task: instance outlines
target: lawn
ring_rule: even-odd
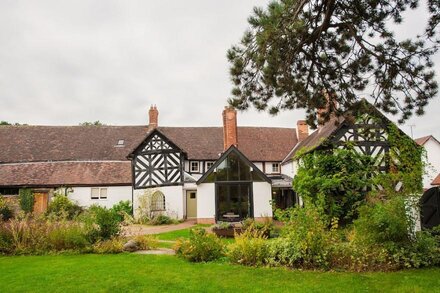
[[[433,292],[440,287],[440,269],[411,270],[391,273],[367,273],[363,274],[349,273],[292,271],[280,268],[252,268],[228,264],[223,262],[199,264],[189,263],[174,256],[152,255],[120,254],[118,255],[74,255],[40,256],[0,257],[0,292],[128,292],[132,291],[155,292],[269,292],[407,292]]]

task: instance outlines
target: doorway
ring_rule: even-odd
[[[197,192],[193,190],[191,191],[187,191],[186,194],[186,200],[187,218],[189,219],[193,219],[197,218]]]
[[[46,212],[48,207],[48,193],[46,192],[34,192],[34,201],[33,212],[37,215],[39,215]]]

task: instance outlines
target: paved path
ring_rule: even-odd
[[[171,225],[147,226],[149,225],[130,225],[122,228],[125,235],[130,236],[140,235],[153,234],[157,234],[184,229],[189,228],[195,225],[197,223],[194,221],[189,220],[182,223]]]
[[[146,254],[163,255],[175,255],[175,254],[174,250],[165,248],[157,248],[159,249],[149,250],[143,250],[134,252],[134,254]]]

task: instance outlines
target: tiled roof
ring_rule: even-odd
[[[300,150],[306,149],[304,150],[310,151],[314,149],[319,146],[322,142],[328,138],[338,129],[340,125],[344,122],[345,118],[341,116],[340,118],[335,118],[331,119],[326,123],[316,130],[306,138],[302,141],[293,147],[292,149],[283,160],[282,164],[283,163],[290,161],[297,153]]]
[[[431,182],[431,185],[440,185],[440,174],[438,174],[435,179]]]
[[[148,126],[0,126],[0,186],[69,185],[94,185],[131,184],[130,163],[127,158],[128,154],[141,143],[148,133]],[[295,128],[238,127],[238,148],[252,161],[281,161],[297,142]],[[189,159],[210,160],[216,160],[223,149],[223,127],[159,127],[158,129],[184,151]],[[123,146],[118,145],[119,140],[123,140]]]
[[[130,151],[140,144],[148,133],[148,128],[144,126],[0,126],[0,163],[19,162],[60,161],[88,161],[125,160]],[[251,161],[281,161],[297,142],[295,128],[247,127],[238,127],[238,147]],[[223,150],[223,127],[159,127],[158,129],[183,150],[187,155],[189,159],[198,159],[215,160]],[[124,140],[124,147],[117,146],[118,140]]]
[[[433,136],[429,135],[427,136],[426,136],[415,139],[415,141],[418,145],[422,146]]]
[[[114,185],[131,185],[131,164],[129,161],[123,162],[113,162],[46,162],[30,163],[4,164],[0,165],[0,185],[7,186],[24,186],[33,187],[37,186],[41,187],[58,186],[88,186],[99,185],[103,186]]]

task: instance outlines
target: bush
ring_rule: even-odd
[[[2,253],[15,254],[42,254],[54,251],[73,250],[82,250],[87,247],[90,243],[86,240],[87,232],[83,224],[68,221],[54,222],[49,221],[42,218],[37,219],[26,216],[25,218],[19,219],[13,219],[1,226],[0,233],[0,250]]]
[[[6,221],[13,217],[13,212],[12,210],[7,203],[3,196],[0,195],[0,221]]]
[[[246,231],[239,235],[235,236],[235,242],[229,245],[227,255],[230,261],[234,263],[250,266],[260,266],[266,264],[269,257],[269,247],[267,239],[264,235],[264,231],[258,231],[251,225]]]
[[[82,250],[86,248],[90,244],[87,239],[85,229],[78,223],[59,223],[54,225],[56,229],[51,229],[48,233],[48,242],[51,250],[59,251],[64,250]]]
[[[248,218],[242,221],[242,228],[245,230],[251,229],[254,230],[261,232],[261,234],[269,238],[274,230],[274,226],[273,222],[271,218],[267,217],[266,219],[265,217],[263,222],[257,222],[253,219],[252,218]]]
[[[120,217],[113,211],[101,206],[93,205],[79,218],[86,224],[88,231],[88,238],[91,243],[95,242],[99,240],[108,239],[119,235],[121,229],[120,224]]]
[[[154,236],[150,235],[141,235],[134,237],[134,239],[133,239],[137,244],[140,250],[149,250],[154,249],[158,247],[158,241]]]
[[[47,211],[47,215],[52,216],[54,216],[60,218],[65,218],[70,220],[74,218],[79,215],[82,211],[82,208],[78,205],[69,200],[67,196],[60,194],[56,194],[52,200],[50,201],[49,206]]]
[[[192,262],[206,262],[216,260],[224,256],[224,252],[225,248],[223,244],[219,238],[213,234],[207,234],[205,229],[200,228],[190,229],[190,235],[189,240],[181,239],[177,240],[175,247],[176,254],[179,256]]]
[[[173,219],[172,219],[168,216],[164,215],[158,215],[149,220],[149,224],[152,225],[162,225],[173,224],[177,224],[178,222],[177,220]]]
[[[110,210],[118,215],[120,222],[124,221],[125,220],[127,216],[131,216],[132,214],[132,206],[130,201],[128,200],[126,201],[121,201],[114,205],[113,206]]]
[[[334,229],[327,229],[328,225],[322,218],[319,213],[312,205],[303,208],[299,207],[291,208],[281,216],[287,221],[281,232],[281,236],[271,243],[270,252],[271,250],[271,263],[274,264],[286,265],[292,267],[317,268],[327,268],[328,264],[328,255],[334,235]]]
[[[33,210],[34,202],[34,198],[33,191],[30,189],[24,188],[26,189],[20,189],[19,192],[19,203],[22,210],[26,213],[31,213]]]
[[[124,239],[116,237],[115,237],[105,240],[101,240],[97,242],[93,245],[93,251],[94,253],[103,254],[114,254],[123,252],[124,240]]]

